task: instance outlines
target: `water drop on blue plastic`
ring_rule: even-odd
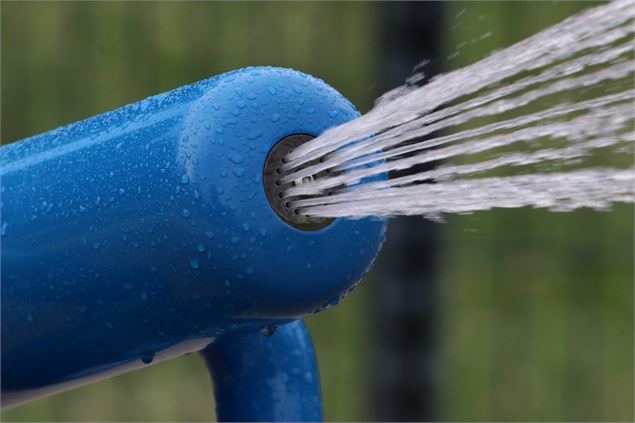
[[[190,266],[194,269],[198,269],[200,266],[199,260],[195,258],[189,258],[189,262]]]
[[[273,335],[276,331],[277,329],[277,325],[266,325],[261,328],[261,334],[267,337],[269,337]]]
[[[155,352],[151,350],[147,349],[143,351],[141,357],[141,361],[145,364],[149,364],[153,361],[155,356]]]
[[[243,157],[240,155],[236,153],[231,153],[228,155],[228,159],[232,162],[236,164],[238,164],[242,162],[243,161]]]

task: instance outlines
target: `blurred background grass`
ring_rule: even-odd
[[[633,245],[634,222],[632,205],[621,205],[608,212],[579,211],[563,214],[527,209],[484,212],[466,216],[449,216],[440,229],[441,273],[440,318],[435,403],[435,417],[441,420],[545,420],[632,421],[634,404]],[[248,65],[290,66],[326,80],[365,112],[381,92],[378,82],[382,57],[380,25],[383,16],[382,3],[296,3],[58,2],[36,3],[2,2],[1,111],[3,144],[53,128],[207,77]],[[193,421],[214,419],[211,387],[202,361],[195,354],[2,412],[4,421]],[[339,306],[308,319],[320,361],[326,420],[373,420],[369,378],[375,370],[371,338],[376,335],[369,314],[374,291],[373,275]],[[447,54],[438,58],[449,71],[532,34],[591,4],[584,2],[455,2],[443,4],[443,30],[438,41]],[[457,45],[475,38],[484,38],[457,51]]]

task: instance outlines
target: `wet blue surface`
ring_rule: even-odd
[[[81,383],[199,349],[225,332],[255,329],[272,322],[287,322],[335,303],[364,275],[382,243],[387,222],[379,220],[338,220],[318,232],[299,231],[282,222],[270,208],[262,188],[261,175],[268,150],[280,137],[299,132],[317,135],[358,115],[352,104],[320,80],[292,70],[275,68],[249,68],[201,81],[80,122],[0,148],[2,212],[2,391],[5,406]]]
[[[315,354],[308,331],[301,320],[278,327],[269,337],[256,332],[222,337],[204,350],[202,354],[212,374],[217,407],[216,412],[218,421],[322,421],[321,394]]]

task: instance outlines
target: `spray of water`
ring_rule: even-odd
[[[408,83],[381,96],[371,111],[356,120],[332,129],[288,154],[280,182],[290,184],[284,195],[302,214],[324,217],[348,217],[410,215],[437,216],[442,213],[466,213],[498,207],[537,207],[566,212],[580,207],[607,209],[614,202],[635,202],[634,132],[635,64],[633,53],[635,6],[634,0],[621,0],[588,10],[467,67],[436,77],[424,85],[418,85],[418,74],[409,79]],[[409,175],[385,179],[386,173],[409,169]],[[326,176],[318,178],[305,178],[324,171]]]

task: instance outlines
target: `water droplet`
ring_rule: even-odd
[[[243,162],[243,157],[239,154],[235,153],[231,153],[228,155],[228,159],[232,162],[236,164]]]
[[[265,237],[267,236],[267,229],[263,228],[260,228],[259,231],[258,230],[260,236]]]
[[[229,280],[225,280],[224,282],[224,286],[228,288],[231,286],[231,282]]]
[[[328,115],[332,118],[333,118],[337,117],[338,113],[338,111],[336,110],[332,110],[328,112]]]
[[[87,311],[87,306],[85,305],[80,305],[78,308],[81,313],[83,313]]]
[[[111,323],[110,322],[106,322],[105,324],[107,328],[108,327],[110,329],[114,329],[115,326]]]
[[[28,313],[26,317],[26,320],[30,322],[33,322],[34,320],[33,315],[30,313]]]
[[[258,138],[262,136],[262,132],[259,130],[255,130],[250,132],[247,134],[247,139],[249,140],[253,140]]]
[[[219,194],[219,195],[223,193],[224,192],[224,188],[221,186],[217,186],[216,189],[217,194]]]
[[[129,283],[125,283],[124,282],[123,287],[126,290],[130,290],[134,288],[134,285]]]
[[[197,251],[202,253],[203,252],[207,249],[206,248],[204,244],[203,243],[199,243],[197,246]]]
[[[188,209],[183,209],[181,215],[185,218],[189,218],[191,215],[191,211]]]
[[[270,325],[266,325],[261,328],[261,334],[264,336],[269,337],[273,335],[275,333],[277,329],[277,325],[272,325],[274,324]]]
[[[4,222],[1,227],[1,228],[0,232],[1,236],[5,236],[7,234],[8,222]]]
[[[235,244],[239,242],[240,238],[235,236],[236,237],[232,237],[231,240],[232,243]]]
[[[118,194],[121,195],[123,195],[125,193],[125,189],[121,188],[118,189]]]
[[[340,303],[340,302],[342,298],[341,296],[336,296],[329,301],[328,305],[331,307],[335,306]]]
[[[249,231],[250,229],[250,225],[246,222],[242,224],[242,227],[245,232]]]
[[[187,174],[183,174],[185,175],[182,175],[181,179],[181,183],[184,184],[188,184],[190,179],[189,180],[189,176]]]
[[[214,239],[214,235],[215,236],[213,232],[211,231],[207,231],[205,234],[207,238],[212,239]]]
[[[268,88],[268,92],[269,91],[271,95],[276,95],[277,93],[277,91],[275,87],[272,86]]]
[[[304,379],[306,383],[312,383],[314,379],[312,374],[310,371],[306,371],[304,374]]]
[[[92,245],[93,250],[97,251],[98,250],[100,249],[100,243],[99,241],[95,241]]]
[[[194,269],[198,269],[200,266],[199,260],[195,258],[189,258],[189,262],[190,266]]]
[[[248,275],[254,275],[255,271],[253,267],[250,266],[246,268],[245,271],[247,274]]]
[[[149,349],[146,349],[142,352],[141,357],[141,361],[145,364],[149,364],[153,361],[155,356],[155,352]]]
[[[274,113],[270,116],[270,120],[274,122],[278,122],[280,119],[280,114],[276,113]]]
[[[238,167],[232,170],[233,174],[238,177],[242,177],[244,175],[245,171],[245,169],[241,167]]]

